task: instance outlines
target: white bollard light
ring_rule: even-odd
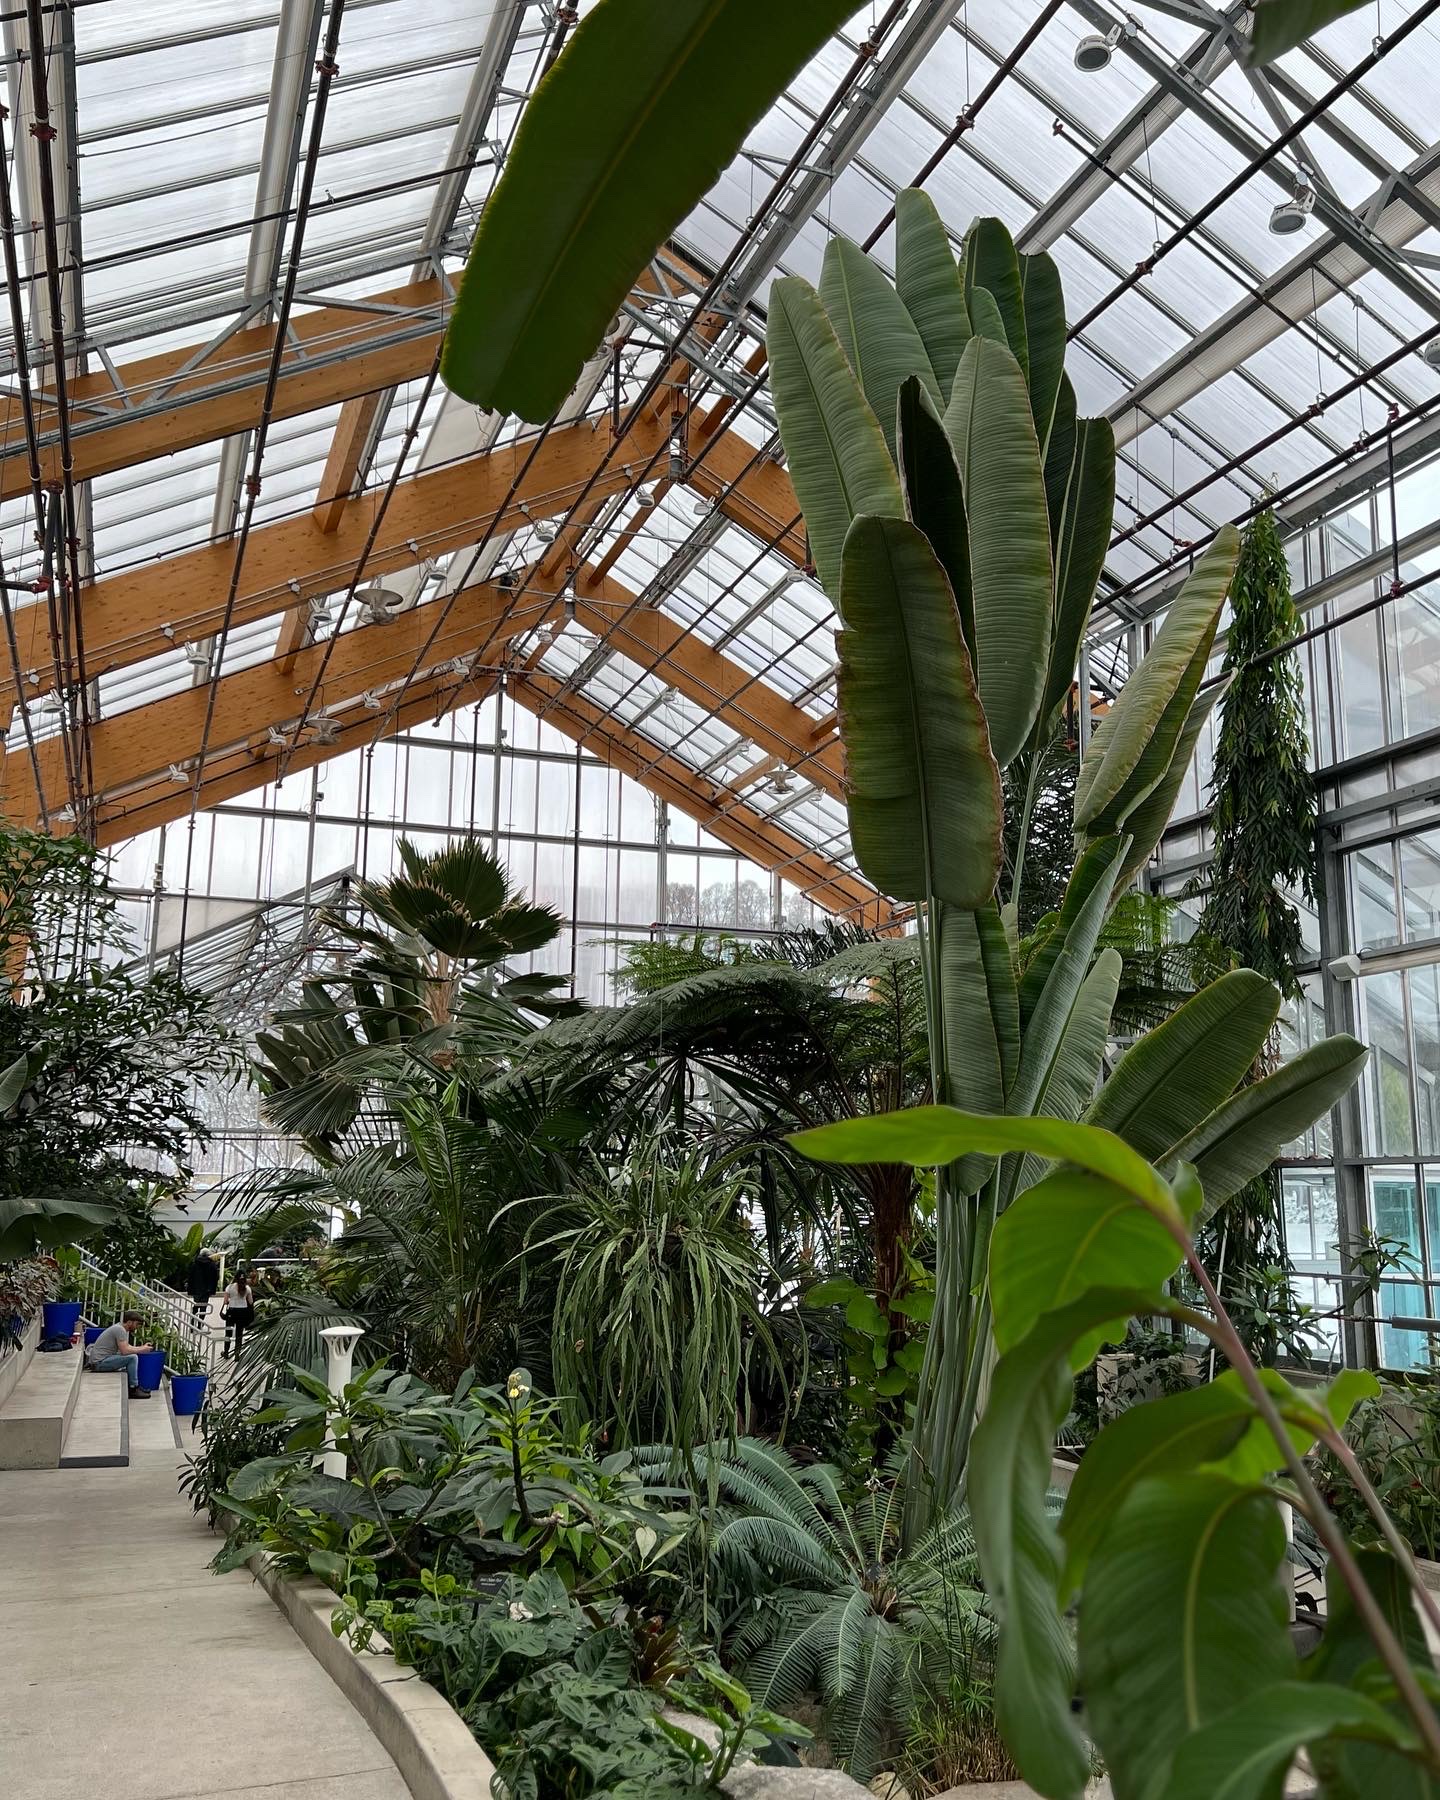
[[[347,1325],[324,1328],[319,1334],[326,1344],[327,1358],[326,1386],[332,1396],[341,1395],[351,1378],[355,1345],[364,1333],[364,1327]],[[326,1474],[345,1480],[348,1472],[347,1456],[335,1446],[333,1431],[328,1430],[320,1466]]]

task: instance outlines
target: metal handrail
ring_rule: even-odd
[[[200,1369],[209,1374],[215,1373],[223,1340],[195,1319],[191,1297],[156,1287],[136,1277],[118,1278],[106,1274],[92,1254],[80,1247],[79,1289],[85,1319],[92,1323],[111,1324],[127,1307],[156,1317],[165,1330],[182,1342]]]

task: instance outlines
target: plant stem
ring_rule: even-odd
[[[1325,1434],[1323,1441],[1341,1463],[1375,1521],[1405,1574],[1432,1628],[1440,1636],[1440,1607],[1420,1576],[1415,1564],[1413,1552],[1392,1521],[1350,1446],[1338,1431]]]
[[[1304,1500],[1319,1539],[1340,1570],[1357,1611],[1390,1674],[1435,1768],[1440,1769],[1440,1722],[1427,1701],[1406,1656],[1360,1570],[1337,1521],[1330,1512],[1290,1438],[1286,1426],[1186,1233],[1177,1232],[1187,1261],[1214,1314],[1211,1330],[1270,1430],[1296,1488]]]
[[[1010,899],[1016,914],[1016,930],[1018,935],[1021,890],[1027,843],[1032,815],[1037,784],[1044,753],[1038,745],[1032,752],[1024,800],[1018,826],[1016,857],[1011,886]]]

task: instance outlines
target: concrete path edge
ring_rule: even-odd
[[[334,1592],[317,1580],[292,1578],[280,1573],[257,1551],[248,1566],[311,1653],[353,1705],[393,1761],[414,1800],[492,1800],[493,1765],[458,1714],[439,1691],[396,1663],[383,1637],[376,1633],[368,1650],[359,1653],[333,1632],[330,1621],[338,1600]]]

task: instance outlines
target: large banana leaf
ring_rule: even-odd
[[[114,1220],[116,1210],[110,1203],[91,1197],[65,1195],[25,1197],[0,1195],[0,1264],[26,1258],[95,1236]]]
[[[1117,1800],[1152,1800],[1171,1791],[1171,1769],[1185,1736],[1210,1724],[1257,1690],[1298,1674],[1281,1580],[1286,1536],[1273,1495],[1197,1470],[1143,1481],[1132,1490],[1093,1555],[1079,1614],[1080,1676],[1096,1741],[1104,1757]]]
[[[1062,402],[1051,443],[1067,437],[1072,447],[1070,466],[1061,491],[1059,519],[1054,521],[1054,606],[1049,667],[1036,726],[1037,736],[1044,733],[1054,712],[1067,696],[1075,678],[1079,651],[1106,553],[1113,523],[1116,463],[1113,426],[1105,419],[1073,420],[1073,396],[1068,430]],[[1051,485],[1047,458],[1047,493]]]
[[[1366,1047],[1344,1033],[1312,1046],[1260,1081],[1241,1089],[1171,1149],[1171,1162],[1192,1162],[1204,1191],[1206,1217],[1266,1168],[1283,1148],[1338,1102],[1358,1078],[1369,1053]]]
[[[976,673],[995,756],[1003,768],[1023,749],[1039,711],[1049,659],[1053,578],[1048,514],[1042,463],[1023,374],[1014,356],[987,338],[975,337],[962,355],[945,420],[960,471],[970,538],[971,581],[975,615]]]
[[[1072,870],[1059,913],[1043,939],[1036,945],[1021,981],[1019,993],[1022,1026],[1028,1023],[1056,961],[1065,945],[1078,916],[1095,889],[1103,884],[1105,890],[1103,904],[1107,909],[1115,889],[1114,873],[1122,846],[1117,839],[1108,839],[1089,845]]]
[[[952,590],[925,536],[907,521],[866,516],[856,520],[845,543],[841,609],[846,628],[837,637],[840,718],[847,759],[849,819],[856,860],[868,878],[887,896],[914,901],[935,898],[964,909],[985,906],[993,896],[1001,859],[1002,801],[999,781]]]
[[[999,307],[994,298],[986,288],[966,286],[965,298],[972,328],[972,336],[983,337],[1008,350],[1010,343]]]
[[[852,240],[836,236],[826,248],[818,294],[869,405],[879,421],[892,458],[896,457],[897,404],[902,384],[917,376],[937,406],[943,404],[940,387],[919,332],[902,299],[880,268]]]
[[[1040,992],[1024,1024],[1021,1055],[1008,1109],[1021,1116],[1048,1112],[1045,1097],[1057,1070],[1063,1040],[1108,910],[1111,893],[1110,871],[1121,852],[1120,840],[1111,840],[1096,852],[1097,877],[1067,923],[1062,910],[1063,940],[1051,961]]]
[[[1028,384],[1030,371],[1023,289],[1018,255],[1011,235],[999,219],[988,217],[975,220],[966,237],[963,266],[965,291],[968,304],[974,290],[983,289],[991,295],[1002,322],[1007,342]]]
[[[1123,890],[1150,859],[1173,813],[1177,796],[1191,765],[1199,736],[1225,687],[1219,683],[1196,698],[1173,750],[1169,768],[1146,798],[1127,814],[1124,829],[1130,840],[1130,848],[1117,881],[1117,890]]]
[[[821,584],[842,617],[841,564],[846,536],[854,519],[863,513],[900,518],[905,511],[899,478],[878,421],[864,397],[816,292],[799,277],[776,281],[771,291],[767,333],[771,388],[792,481],[805,518],[812,554]]]
[[[994,902],[973,912],[951,907],[938,908],[934,924],[941,1013],[945,1037],[948,1091],[939,1097],[966,1112],[1001,1114],[1017,1069],[1020,1043],[1020,1029],[1015,978],[1007,935]],[[974,1193],[982,1185],[993,1159],[972,1152],[956,1163],[953,1178],[956,1193]]]
[[[923,341],[940,388],[942,405],[948,400],[959,359],[971,335],[962,274],[952,253],[949,236],[932,199],[920,189],[903,189],[896,199],[896,288]]]
[[[1112,1130],[1150,1160],[1159,1160],[1233,1093],[1266,1042],[1279,1011],[1280,995],[1273,985],[1252,970],[1233,970],[1190,998],[1160,1026],[1143,1036],[1124,1054],[1085,1117],[1087,1122]]]
[[[1261,0],[1256,11],[1248,60],[1251,64],[1262,65],[1272,62],[1334,21],[1359,9],[1365,0]]]
[[[1019,257],[1022,300],[1025,320],[1032,413],[1042,454],[1047,450],[1058,402],[1067,342],[1064,297],[1058,268],[1047,253]]]
[[[526,107],[502,180],[484,207],[447,336],[442,374],[452,390],[476,405],[542,422],[555,413],[620,308],[635,277],[736,156],[751,125],[853,10],[853,0],[813,0],[778,6],[771,0],[604,0],[590,10]]]
[[[1056,567],[1060,566],[1059,537],[1065,514],[1065,504],[1071,476],[1077,421],[1077,406],[1073,387],[1067,375],[1062,374],[1050,436],[1045,455],[1045,481]]]
[[[902,386],[899,404],[899,458],[908,516],[926,536],[951,585],[961,617],[962,628],[973,662],[975,655],[974,605],[971,584],[969,538],[962,487],[949,437],[921,381],[913,376]]]
[[[1169,764],[1199,683],[1195,659],[1203,660],[1213,639],[1239,548],[1239,534],[1229,525],[1221,528],[1176,597],[1149,652],[1127,682],[1118,700],[1098,725],[1080,765],[1076,786],[1075,819],[1077,833],[1105,820],[1121,820],[1158,784]],[[1182,708],[1174,704],[1183,687],[1190,690]]]
[[[1108,947],[1100,952],[1080,987],[1064,1030],[1043,1096],[1043,1108],[1047,1115],[1070,1120],[1080,1120],[1093,1100],[1102,1065],[1124,961],[1117,950]],[[1041,1178],[1045,1168],[1044,1160],[1028,1156],[1021,1165],[1015,1189],[1021,1193]]]

